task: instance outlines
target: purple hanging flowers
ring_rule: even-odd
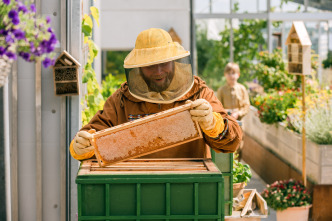
[[[16,39],[20,40],[25,38],[25,34],[22,30],[18,29],[17,29],[13,31],[13,33]]]
[[[32,4],[31,3],[30,8],[32,12],[36,12],[36,8],[34,4]]]
[[[31,62],[41,60],[44,68],[54,65],[54,50],[58,41],[51,27],[51,19],[48,15],[46,18],[41,18],[36,15],[36,8],[34,4],[26,5],[16,0],[0,0],[0,20],[2,21],[0,24],[0,57],[5,56],[11,59],[17,59],[17,55],[21,57],[26,61]]]
[[[2,0],[4,4],[9,5],[10,4],[10,0]]]
[[[26,11],[28,11],[26,6],[22,4],[20,4],[19,8],[18,6],[18,11],[21,12],[21,10],[24,14],[28,12]]]
[[[6,49],[4,47],[0,46],[0,56],[2,56],[6,53]]]

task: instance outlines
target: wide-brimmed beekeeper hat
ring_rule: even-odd
[[[194,79],[190,59],[190,53],[183,48],[179,43],[173,42],[169,33],[161,29],[151,28],[140,33],[137,37],[135,47],[127,56],[124,61],[124,65],[129,91],[131,95],[140,100],[152,103],[172,103],[180,98],[190,91],[194,83]],[[144,79],[144,70],[148,66],[159,66],[161,71],[152,74],[166,76],[169,81],[167,87],[161,91],[157,90],[152,87],[151,83]],[[163,64],[170,62],[171,70],[162,69]],[[172,79],[168,78],[172,75]]]
[[[171,37],[168,32],[162,29],[151,28],[143,31],[139,34],[136,40],[135,47],[127,56],[124,61],[124,68],[132,68],[143,67],[163,63],[183,58],[190,55],[190,52],[185,50],[179,43],[173,42]]]

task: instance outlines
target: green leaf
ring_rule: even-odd
[[[92,104],[94,103],[94,95],[88,95],[88,102]]]
[[[96,44],[92,41],[91,44],[92,50],[95,58],[98,54],[98,50],[99,51]]]
[[[86,74],[84,74],[82,78],[82,83],[87,83],[89,78],[90,77]]]
[[[93,23],[91,17],[85,14],[83,19],[83,23],[86,25],[90,26],[92,30],[93,27]]]
[[[82,32],[83,32],[85,36],[91,36],[92,32],[93,24],[91,17],[85,14],[82,22]]]
[[[83,24],[82,27],[82,31],[84,34],[84,36],[91,36],[92,32],[92,28],[90,26]]]
[[[95,20],[96,20],[98,27],[100,26],[99,19],[99,12],[98,8],[97,8],[93,6],[91,6],[90,9],[92,15]]]

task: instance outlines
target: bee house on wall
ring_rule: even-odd
[[[178,42],[181,46],[182,44],[182,40],[181,39],[172,27],[168,32],[170,35],[173,41],[174,42]]]
[[[79,93],[79,76],[78,71],[80,66],[81,66],[79,62],[74,58],[66,51],[63,51],[59,57],[57,59],[53,68],[54,85],[55,91],[55,95],[58,96],[65,96],[78,95]]]
[[[297,22],[293,22],[292,26],[286,41],[286,45],[288,45],[288,51],[287,55],[288,63],[288,70],[290,74],[301,75],[306,75],[310,74],[311,70],[311,42],[307,31],[303,22],[299,21],[295,21]]]

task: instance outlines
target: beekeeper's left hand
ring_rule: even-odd
[[[186,103],[191,103],[191,108],[190,113],[193,120],[198,122],[200,126],[203,130],[211,130],[215,128],[216,123],[214,119],[212,107],[208,101],[204,99],[198,99],[194,101],[187,100]]]

